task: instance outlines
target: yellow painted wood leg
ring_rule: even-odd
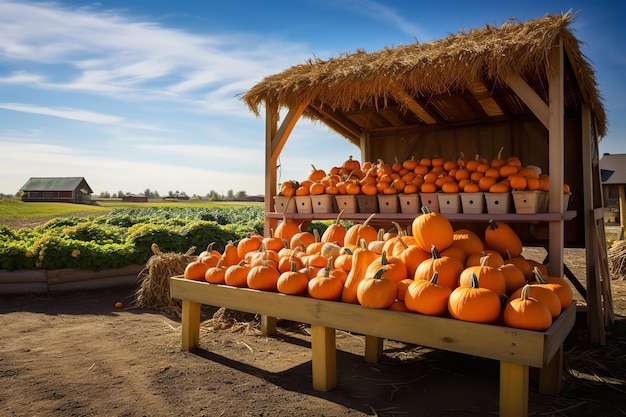
[[[263,335],[271,335],[276,333],[277,318],[264,315],[262,315],[261,318],[261,330]]]
[[[328,391],[334,389],[337,384],[336,355],[335,329],[317,325],[311,325],[312,370],[313,388],[319,391]]]
[[[198,347],[199,343],[199,334],[200,318],[201,304],[192,301],[182,300],[182,307],[181,319],[182,329],[182,350],[189,351]]]
[[[539,374],[539,383],[538,390],[541,394],[552,395],[557,395],[560,393],[561,383],[561,379],[563,364],[563,345],[561,345],[559,349],[545,367],[540,369]]]
[[[500,417],[526,417],[528,413],[529,368],[529,366],[501,361],[500,366]]]
[[[384,339],[378,337],[365,335],[365,361],[369,363],[378,363],[382,359],[383,353],[383,345]]]

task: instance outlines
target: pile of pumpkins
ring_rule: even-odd
[[[469,159],[462,154],[456,159],[447,159],[437,156],[432,158],[408,159],[390,164],[381,159],[373,162],[367,161],[362,163],[350,157],[340,165],[331,168],[328,172],[311,165],[311,169],[306,178],[300,181],[290,180],[282,182],[279,187],[278,194],[285,197],[315,195],[350,195],[405,194],[442,192],[446,193],[477,192],[505,193],[514,190],[530,190],[549,191],[549,175],[542,172],[541,168],[533,165],[524,166],[518,156],[502,157],[502,147],[496,157],[490,161],[478,154]],[[569,192],[569,186],[564,184],[564,192]]]
[[[340,222],[342,214],[322,233],[304,231],[294,222],[284,218],[270,236],[250,235],[235,243],[229,242],[221,253],[210,246],[185,268],[183,278],[258,290],[357,304],[370,308],[386,309],[452,318],[471,322],[495,324],[543,332],[572,302],[572,289],[563,277],[551,277],[543,264],[523,257],[521,239],[507,223],[492,220],[486,224],[483,237],[468,229],[454,229],[447,217],[424,207],[405,232],[395,221],[393,232],[386,232],[369,224],[374,215],[363,222],[347,227]]]

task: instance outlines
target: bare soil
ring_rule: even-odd
[[[363,360],[364,340],[360,335],[337,331],[338,388],[329,392],[317,392],[312,389],[309,327],[298,323],[280,321],[277,334],[265,337],[258,330],[258,317],[238,317],[235,325],[217,331],[208,326],[219,306],[203,309],[200,350],[185,352],[180,349],[180,319],[162,313],[133,307],[135,287],[72,293],[0,297],[0,409],[3,416],[317,416],[475,416],[498,415],[499,364],[495,361],[386,340],[383,360],[375,365]],[[537,393],[537,369],[530,370],[529,416],[626,416],[626,280],[612,280],[612,291],[616,321],[607,331],[606,345],[593,345],[588,342],[584,313],[580,315],[575,328],[566,339],[562,391],[559,396],[548,396]],[[566,260],[579,274],[584,253],[566,250]],[[114,306],[117,300],[125,304],[121,309]]]

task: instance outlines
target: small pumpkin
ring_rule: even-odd
[[[264,291],[277,292],[277,283],[280,273],[277,268],[270,266],[265,259],[261,264],[251,267],[247,275],[247,286],[252,289]]]
[[[308,281],[307,288],[308,294],[313,298],[327,300],[336,300],[341,297],[344,285],[342,281],[331,274],[331,270],[332,268],[330,260],[325,268],[324,268],[322,273],[313,277]]]
[[[564,278],[545,276],[542,273],[539,268],[535,268],[534,273],[537,284],[542,285],[554,291],[560,300],[562,309],[568,308],[573,301],[573,293],[572,289],[569,284]]]
[[[561,312],[561,303],[559,298],[554,290],[543,285],[537,284],[526,284],[521,288],[520,288],[511,294],[509,299],[509,303],[514,299],[522,297],[522,290],[527,289],[528,293],[528,297],[530,297],[545,304],[549,311],[552,319],[559,316]]]
[[[359,284],[357,290],[357,297],[358,301],[362,306],[370,308],[387,309],[393,304],[397,297],[397,283],[392,279],[386,277],[387,269],[382,267],[372,275],[367,275]]]
[[[467,267],[461,273],[459,279],[459,286],[469,287],[473,284],[474,276],[480,285],[480,287],[492,290],[494,292],[499,296],[505,295],[507,288],[505,276],[496,268],[487,264],[488,257],[482,257],[480,265]]]
[[[341,218],[344,212],[343,208],[337,216],[335,222],[327,227],[323,233],[320,240],[325,243],[328,242],[334,242],[343,247],[345,238],[347,231],[346,227],[341,223]]]
[[[247,276],[250,269],[251,268],[249,264],[247,264],[245,260],[241,260],[238,264],[229,266],[226,270],[224,276],[224,280],[227,285],[236,287],[240,287],[244,288],[247,287]]]
[[[432,278],[435,272],[437,272],[439,285],[445,286],[452,290],[459,285],[459,278],[464,269],[464,265],[456,258],[447,256],[441,256],[435,246],[433,245],[431,249],[432,257],[422,262],[418,267],[413,278],[416,280],[423,280],[430,281]]]
[[[358,245],[362,238],[367,245],[378,238],[378,231],[374,227],[369,224],[371,220],[375,217],[376,213],[372,213],[364,222],[360,224],[356,224],[352,226],[347,230],[344,240],[344,246],[353,245]]]
[[[215,284],[225,284],[225,276],[226,266],[223,265],[223,259],[220,259],[216,265],[207,269],[205,273],[205,281]]]
[[[279,277],[277,283],[277,290],[281,293],[291,295],[297,295],[306,293],[308,286],[308,277],[302,272],[300,272],[296,262],[292,261],[290,270],[282,273]]]
[[[471,286],[460,286],[453,290],[449,297],[448,308],[451,316],[456,319],[473,322],[482,323],[492,323],[498,320],[501,313],[501,304],[500,297],[494,291],[479,286],[476,274],[472,274],[471,281]]]
[[[543,331],[549,328],[552,323],[552,317],[548,308],[544,303],[535,299],[530,297],[530,286],[526,284],[520,292],[520,298],[515,298],[510,300],[505,307],[503,315],[503,321],[505,325],[510,327],[538,331]]]
[[[190,280],[204,280],[205,274],[210,265],[206,263],[199,259],[189,262],[186,266],[184,270],[183,277]]]
[[[435,271],[430,280],[419,280],[413,281],[408,287],[404,299],[407,310],[427,315],[436,316],[444,316],[448,314],[448,302],[452,291],[448,286],[438,284],[438,272]]]

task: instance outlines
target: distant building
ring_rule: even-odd
[[[603,202],[605,209],[605,220],[612,223],[615,222],[621,223],[618,219],[623,216],[623,212],[626,206],[626,195],[625,191],[626,181],[626,154],[611,154],[605,153],[602,157],[599,162],[601,173],[601,177],[603,196]]]
[[[87,183],[84,177],[32,177],[19,189],[22,193],[21,201],[30,202],[61,202],[90,204],[93,191]]]
[[[148,202],[148,198],[146,195],[142,194],[128,194],[130,195],[125,195],[122,197],[122,201],[125,202]]]

